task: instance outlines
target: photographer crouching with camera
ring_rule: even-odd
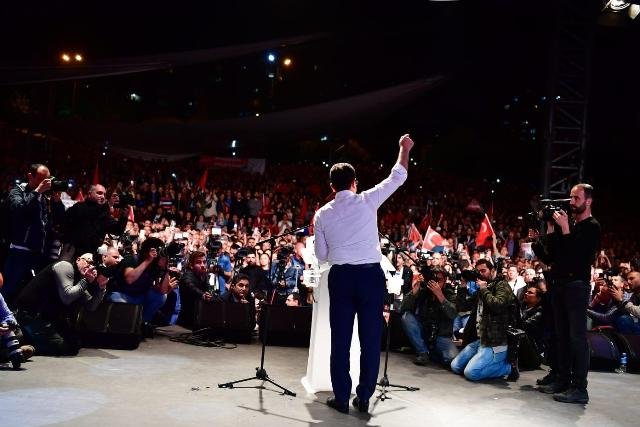
[[[169,268],[169,255],[163,241],[155,237],[150,237],[141,244],[139,254],[126,257],[120,264],[120,269],[114,278],[113,291],[108,297],[111,302],[138,304],[143,305],[143,334],[148,337],[153,336],[153,329],[151,322],[156,312],[164,305],[168,293],[178,286],[178,279]]]
[[[541,392],[552,394],[554,399],[561,402],[585,404],[589,401],[587,389],[587,377],[589,366],[589,348],[586,335],[587,321],[587,310],[591,290],[589,281],[591,268],[600,247],[601,233],[600,223],[592,216],[593,186],[582,183],[574,186],[570,193],[569,209],[575,222],[571,225],[569,215],[563,209],[555,208],[542,213],[542,219],[546,221],[546,234],[540,237],[535,230],[529,230],[529,237],[535,239],[532,246],[535,253],[544,263],[550,265],[550,269],[546,274],[553,310],[557,361],[550,361],[552,371],[548,377],[542,380]]]
[[[75,330],[75,322],[79,309],[84,307],[90,311],[95,311],[105,296],[108,279],[97,272],[91,253],[84,253],[73,262],[63,260],[52,263],[39,272],[25,287],[15,300],[16,310],[15,315],[22,329],[27,342],[32,343],[35,347],[37,354],[58,356],[78,354],[80,342]]]
[[[453,326],[453,319],[458,315],[455,303],[456,296],[455,291],[451,285],[447,283],[447,274],[445,270],[437,267],[429,270],[429,276],[426,281],[421,275],[413,282],[411,291],[405,295],[401,307],[403,327],[417,353],[414,363],[418,365],[426,365],[429,359],[448,367],[453,359],[457,356],[458,352],[451,338]]]

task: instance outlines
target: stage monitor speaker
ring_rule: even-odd
[[[142,305],[122,303],[104,302],[94,311],[89,311],[83,308],[79,313],[76,325],[77,331],[82,341],[82,347],[88,347],[126,349],[133,349],[137,348],[141,339],[142,311]]]
[[[200,300],[196,302],[194,324],[194,330],[209,328],[211,337],[214,338],[221,338],[227,341],[234,342],[250,342],[253,332],[250,306],[247,304],[219,302],[205,302]]]
[[[312,314],[312,306],[292,307],[284,305],[272,305],[266,304],[262,306],[262,310],[268,310],[269,320],[269,329],[267,335],[267,345],[297,346],[302,347],[308,347],[310,341]],[[264,319],[264,311],[260,318]],[[261,321],[261,328],[263,322]]]

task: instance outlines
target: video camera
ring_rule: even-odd
[[[538,209],[532,212],[528,213],[528,216],[535,221],[552,221],[554,213],[561,210],[565,212],[570,212],[570,205],[569,203],[571,199],[543,199],[539,201],[539,205]]]
[[[276,254],[277,259],[278,263],[285,264],[288,259],[288,257],[292,255],[294,251],[293,247],[288,245],[286,246],[281,246],[278,250]]]

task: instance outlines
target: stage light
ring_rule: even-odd
[[[292,65],[292,60],[289,58],[285,58],[283,61],[283,65],[286,67],[288,67]]]
[[[71,61],[71,57],[67,54],[65,53],[64,52],[61,56],[62,61],[65,62],[69,62]]]
[[[605,26],[611,26],[622,27],[627,26],[634,20],[635,20],[640,12],[640,0],[625,1],[619,0],[603,0],[603,6],[601,10],[601,13],[597,20],[598,24]]]
[[[270,52],[267,56],[267,60],[272,63],[275,62],[276,58],[275,54],[271,53]]]
[[[236,151],[232,152],[232,156],[236,157],[234,156],[236,156],[236,152],[234,152]]]
[[[82,62],[83,60],[83,56],[80,54],[75,54],[74,58],[76,61],[77,62]]]
[[[231,144],[231,148],[236,148],[236,146],[237,140],[232,140]]]
[[[130,95],[130,99],[135,102],[137,102],[141,101],[141,97],[137,94],[135,93],[131,93]]]
[[[320,138],[321,143],[322,142],[324,142],[328,141],[328,136],[324,135]]]

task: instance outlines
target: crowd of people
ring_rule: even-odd
[[[261,304],[312,305],[313,289],[304,285],[302,272],[310,267],[303,257],[316,212],[332,195],[322,178],[328,172],[325,166],[303,164],[270,166],[264,175],[235,170],[212,170],[207,180],[198,180],[203,170],[194,171],[193,161],[165,162],[128,159],[112,153],[100,163],[100,173],[92,173],[96,161],[50,153],[51,162],[20,167],[9,160],[3,172],[2,220],[4,245],[1,265],[4,283],[0,290],[4,304],[0,305],[1,334],[7,338],[20,325],[25,357],[35,349],[36,354],[75,354],[82,344],[73,328],[78,309],[93,310],[105,301],[142,304],[146,333],[150,333],[155,325],[176,323],[191,329],[194,325],[194,308],[196,301],[250,304],[259,317]],[[410,174],[406,184],[383,204],[378,215],[378,228],[392,243],[385,250],[403,284],[400,294],[388,298],[388,304],[402,313],[402,323],[416,353],[416,364],[440,363],[472,380],[504,376],[517,377],[517,365],[534,368],[550,356],[547,314],[551,305],[548,289],[550,260],[540,250],[528,251],[523,243],[536,243],[540,238],[529,233],[531,225],[521,213],[532,208],[525,196],[522,206],[514,206],[514,198],[492,200],[489,188],[465,179],[432,171]],[[591,283],[588,314],[594,325],[610,325],[625,333],[639,333],[640,290],[639,255],[636,244],[606,233],[602,237],[602,247],[587,280]],[[493,243],[490,247],[477,246],[476,235],[483,219],[472,199],[492,205]],[[435,251],[421,251],[409,236],[413,224],[423,232],[430,226],[444,238],[443,244]],[[485,349],[506,346],[509,328],[524,331],[524,337],[514,333],[520,352],[506,352],[498,364],[482,363]],[[377,182],[387,169],[382,163],[361,164],[357,179],[364,186]],[[73,187],[57,180],[74,178]],[[462,339],[465,348],[460,352],[456,339]]]

